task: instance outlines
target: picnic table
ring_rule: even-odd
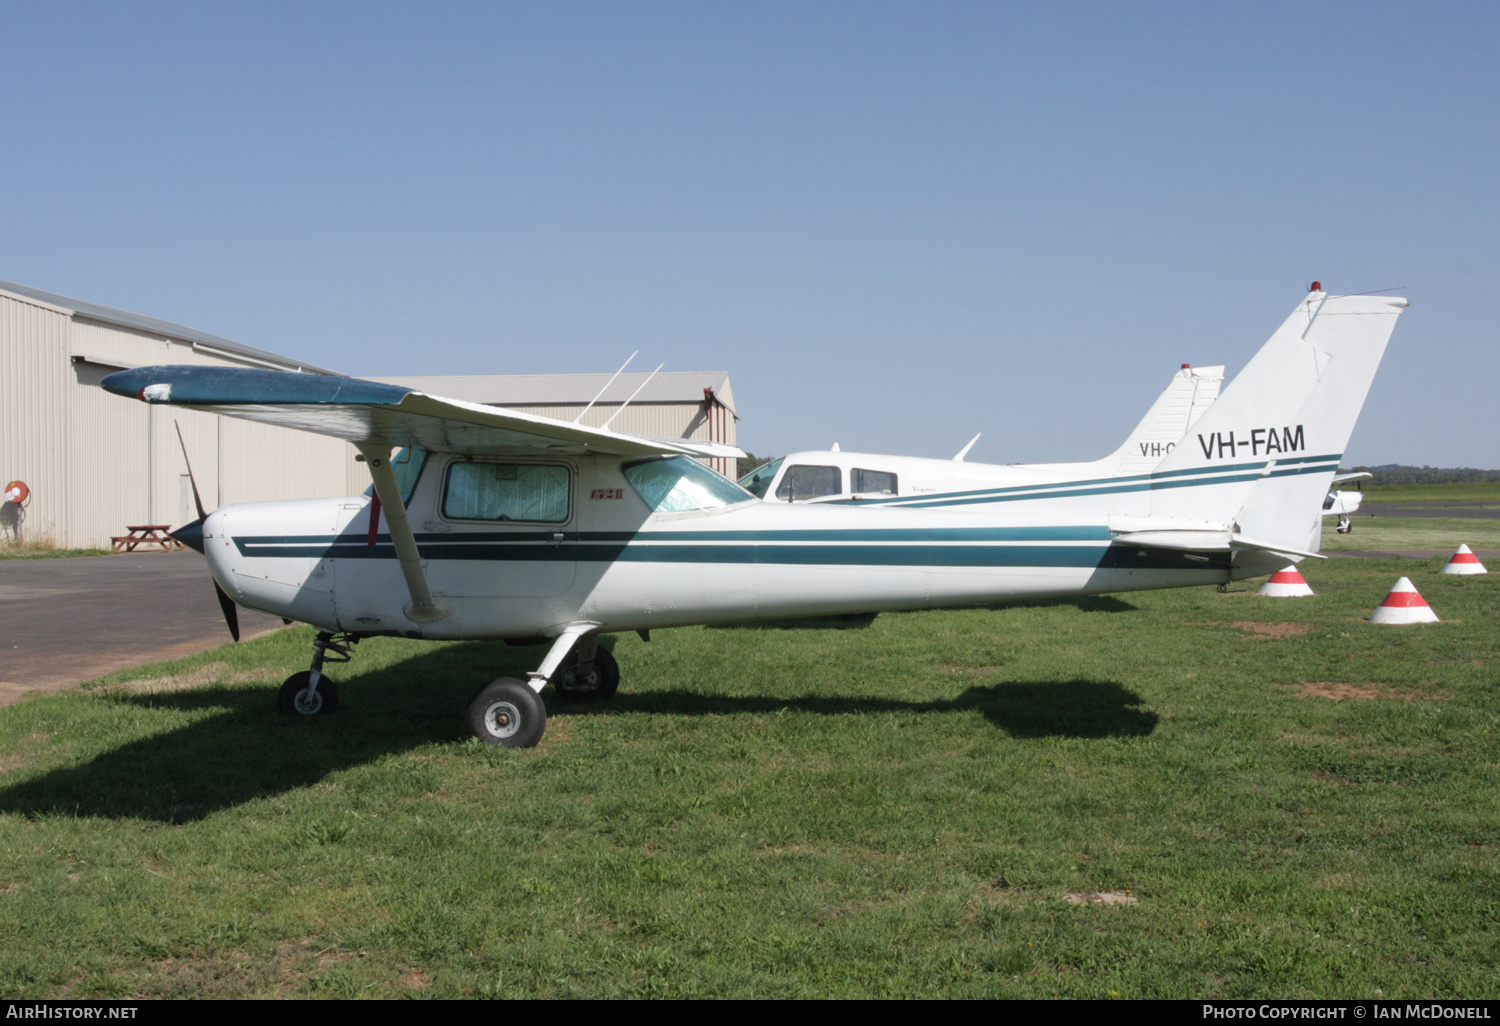
[[[173,538],[167,533],[171,525],[165,524],[127,526],[128,535],[111,537],[113,551],[134,552],[139,545],[159,546],[165,551],[177,551],[184,547],[182,543]]]

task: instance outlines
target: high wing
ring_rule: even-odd
[[[500,408],[430,395],[409,388],[342,376],[210,366],[170,365],[136,368],[108,375],[100,384],[110,392],[156,404],[169,404],[337,437],[362,446],[419,446],[430,451],[469,454],[577,454],[593,452],[627,456],[671,454],[734,457],[745,455],[739,448],[722,443],[637,436]]]
[[[1336,484],[1342,483],[1348,481],[1364,479],[1373,479],[1373,473],[1367,472],[1354,472],[1352,473],[1338,474],[1334,476],[1333,481]]]

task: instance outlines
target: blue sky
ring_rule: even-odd
[[[1414,303],[1401,320],[1344,462],[1500,466],[1500,357],[1490,305],[1500,276],[1499,6],[1479,4],[252,4],[5,4],[0,74],[7,115],[0,155],[0,277],[170,320],[356,374],[611,371],[635,348],[639,366],[730,371],[741,410],[741,444],[761,454],[827,446],[945,457],[982,430],[971,460],[1091,460],[1114,448],[1181,362],[1242,366],[1317,278],[1335,292],[1399,287]]]

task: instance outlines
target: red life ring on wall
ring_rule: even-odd
[[[24,503],[29,498],[29,489],[24,482],[18,480],[7,483],[2,500],[8,502]]]

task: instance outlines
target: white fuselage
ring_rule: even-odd
[[[1360,508],[1364,495],[1361,491],[1349,490],[1336,490],[1329,493],[1324,505],[1323,516],[1331,516],[1346,517],[1356,512]]]
[[[741,478],[741,484],[770,501],[785,503],[821,503],[877,500],[892,497],[909,497],[990,488],[1014,487],[1065,482],[1086,478],[1110,476],[1102,472],[1089,475],[1076,469],[1093,465],[1004,465],[831,450],[794,452],[764,469],[770,473],[760,482],[751,482],[758,471]]]
[[[1122,445],[1107,457],[1089,462],[1042,464],[993,464],[963,461],[978,436],[952,460],[832,450],[795,452],[749,473],[739,482],[761,498],[785,502],[861,501],[1100,479],[1148,474],[1173,450],[1217,398],[1224,375],[1224,366],[1193,368],[1184,364]]]
[[[544,462],[568,468],[571,493],[564,519],[546,523],[464,521],[443,515],[444,468],[463,459],[433,453],[406,505],[429,585],[449,614],[433,622],[416,622],[405,615],[410,596],[385,529],[370,542],[370,502],[365,496],[228,506],[213,513],[204,524],[205,551],[215,578],[236,602],[331,630],[435,638],[533,637],[579,620],[595,623],[605,632],[784,617],[1011,602],[1039,598],[1216,583],[1268,573],[1285,561],[1246,552],[1200,552],[1112,543],[1111,518],[1150,515],[1150,489],[1080,496],[1064,505],[1044,499],[1008,503],[1005,517],[986,512],[791,504],[750,500],[709,510],[654,514],[622,475],[620,456],[565,457]]]

